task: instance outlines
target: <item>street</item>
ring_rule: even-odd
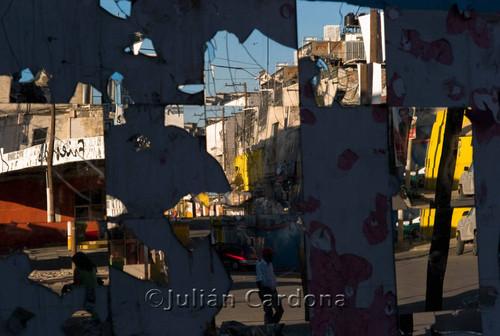
[[[435,322],[436,317],[442,313],[425,312],[425,289],[429,243],[424,243],[408,250],[395,253],[398,306],[399,314],[414,314],[414,323],[415,335],[425,335],[425,329]],[[466,244],[464,254],[459,256],[455,254],[456,246],[456,239],[451,239],[444,286],[443,310],[448,311],[464,308],[472,308],[476,305],[479,285],[478,276],[477,257],[472,255],[472,244]],[[228,301],[226,307],[222,308],[216,318],[216,323],[219,328],[224,321],[237,321],[246,325],[263,325],[264,313],[262,307],[254,307],[261,304],[256,289],[254,268],[237,271],[229,271],[233,281],[232,289],[229,294],[234,298],[234,304]],[[278,282],[278,293],[286,296],[283,300],[284,312],[281,322],[285,324],[285,331],[300,328],[307,330],[308,326],[305,320],[305,312],[304,303],[298,304],[296,299],[291,300],[293,304],[288,304],[287,299],[293,296],[303,298],[304,294],[299,272],[295,269],[277,269],[276,273]],[[49,258],[57,258],[56,248],[47,248],[29,251],[32,258],[40,258],[34,264],[44,269],[33,273],[31,278],[35,280],[44,278],[44,284],[58,293],[64,284],[72,281],[71,270],[52,267]],[[101,254],[105,252],[101,250],[91,253],[96,261],[101,261],[98,265],[98,273],[103,276],[107,285],[107,269],[103,264]]]
[[[396,273],[399,313],[421,312],[425,311],[425,289],[427,270],[428,251],[431,244],[425,244],[408,251],[396,253]],[[477,256],[472,256],[472,244],[466,244],[464,254],[459,256],[456,255],[456,239],[451,239],[447,265],[444,283],[443,300],[443,310],[452,310],[460,308],[464,308],[464,300],[473,298],[478,294],[479,284],[477,260]]]
[[[260,300],[256,292],[248,292],[257,288],[255,281],[255,270],[246,270],[232,273],[233,285],[230,293],[235,297],[235,303],[233,308],[228,303],[227,307],[223,308],[216,317],[216,323],[219,327],[223,321],[230,321],[234,320],[249,325],[262,325],[264,322],[264,313],[262,307],[251,307],[260,304]],[[299,273],[294,270],[280,272],[276,271],[278,286],[277,290],[279,294],[284,294],[287,298],[291,295],[297,295],[297,290],[302,293],[299,296],[303,297],[302,286]],[[284,312],[281,322],[287,325],[306,323],[304,304],[299,307],[293,307],[287,303],[287,299],[282,299]],[[247,293],[249,293],[248,297],[246,298]],[[296,301],[291,302],[296,304]]]
[[[457,256],[455,252],[456,248],[456,239],[451,239],[447,266],[444,284],[443,312],[425,312],[425,296],[428,252],[430,243],[417,246],[407,251],[397,252],[395,256],[398,303],[398,314],[414,313],[414,335],[426,335],[426,332],[439,316],[443,316],[453,310],[464,308],[472,308],[476,306],[479,285],[477,261],[477,257],[472,255],[472,245],[467,244],[463,255]],[[263,324],[264,315],[261,307],[255,308],[250,306],[245,300],[245,295],[256,288],[254,271],[248,270],[230,273],[234,283],[230,292],[235,298],[234,307],[228,306],[222,309],[216,318],[216,323],[219,327],[223,321],[238,321],[247,325],[256,325]],[[297,290],[302,288],[299,274],[296,270],[289,272],[277,272],[278,292],[286,295],[297,294]],[[306,323],[304,315],[304,307],[297,308],[291,307],[285,301],[282,321],[285,325],[302,324]],[[252,294],[250,304],[259,303],[258,294]]]

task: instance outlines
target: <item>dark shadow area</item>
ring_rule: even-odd
[[[475,290],[469,290],[459,294],[449,297],[445,296],[443,299],[443,311],[449,310],[466,309],[471,309],[478,308],[479,304],[479,289]],[[420,301],[414,303],[402,305],[398,307],[400,311],[407,313],[412,312],[425,312],[425,301]]]

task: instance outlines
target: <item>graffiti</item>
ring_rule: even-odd
[[[1,160],[0,167],[0,172],[2,172],[9,169],[9,165],[8,164],[4,159],[4,157],[3,148],[0,148],[0,162]]]
[[[453,35],[462,34],[468,31],[473,41],[479,48],[486,49],[492,48],[493,44],[493,27],[488,24],[484,18],[479,15],[476,11],[470,10],[466,13],[461,13],[456,3],[451,8],[446,19],[447,32]]]
[[[415,30],[405,29],[402,32],[400,44],[400,49],[405,52],[408,52],[416,58],[422,59],[424,62],[428,62],[432,60],[445,65],[451,65],[453,62],[453,54],[451,45],[447,40],[441,39],[429,42],[423,41],[420,37],[420,33]]]
[[[389,208],[387,200],[387,197],[379,193],[378,193],[375,200],[376,206],[376,211],[370,211],[370,213],[363,223],[363,234],[371,246],[372,245],[377,244],[383,242],[387,237],[389,233],[386,222],[387,212]]]
[[[104,159],[104,145],[102,136],[96,137],[60,140],[56,140],[54,144],[53,164],[56,165],[73,162],[89,160],[95,160]],[[7,153],[0,152],[0,157],[1,161],[0,168],[0,173],[35,167],[43,166],[47,164],[48,148],[48,143],[27,148],[23,150]]]
[[[63,159],[67,157],[84,157],[85,151],[85,143],[83,139],[78,139],[76,147],[72,145],[71,140],[68,140],[68,143],[61,143],[54,147],[53,159],[56,161]],[[41,163],[45,163],[47,159],[48,153],[48,149],[44,144],[45,150],[41,151],[38,160]]]

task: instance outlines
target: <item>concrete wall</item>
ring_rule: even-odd
[[[187,134],[163,127],[161,115],[165,104],[203,103],[203,95],[186,95],[177,89],[179,83],[201,83],[204,63],[199,50],[220,30],[233,31],[240,40],[245,40],[256,26],[265,35],[286,46],[296,47],[296,11],[294,3],[285,0],[232,2],[217,0],[206,2],[164,2],[152,8],[149,2],[135,2],[131,10],[132,19],[123,20],[103,11],[96,2],[14,1],[1,18],[10,47],[1,49],[2,75],[19,71],[19,63],[42,65],[52,75],[51,92],[54,102],[69,102],[79,81],[91,82],[104,93],[111,72],[115,69],[124,75],[124,82],[137,106],[130,109],[126,125],[112,128],[106,146],[110,177],[107,187],[109,193],[121,199],[127,206],[130,215],[124,222],[149,246],[167,251],[176,257],[171,259],[172,280],[168,287],[178,292],[195,288],[229,290],[230,281],[205,241],[191,253],[181,246],[160,214],[188,192],[227,189],[218,166],[204,154]],[[309,279],[312,293],[319,294],[324,291],[348,294],[349,310],[314,309],[311,321],[314,335],[396,335],[396,327],[392,253],[387,237],[387,198],[391,192],[387,187],[386,109],[368,107],[345,111],[315,108],[310,82],[315,64],[301,63],[301,91],[306,211],[305,220],[308,238]],[[472,106],[474,111],[477,206],[479,231],[479,256],[483,335],[498,335],[500,331],[498,248],[500,225],[497,166],[499,142],[498,99],[498,14],[500,3],[493,1],[463,1],[453,8],[454,1],[364,0],[356,4],[368,7],[399,6],[386,8],[388,51],[388,103],[393,106]],[[202,335],[206,323],[212,320],[218,309],[176,310],[170,313],[148,306],[143,297],[157,285],[135,279],[111,268],[110,307],[116,334],[175,334]],[[15,255],[0,261],[0,272],[11,275],[2,279],[0,317],[5,322],[19,306],[35,314],[25,327],[25,334],[62,335],[60,325],[82,305],[83,289],[62,299],[55,294],[24,281],[31,271],[26,255]],[[157,48],[164,52],[161,59],[127,56],[122,50],[131,33],[137,31],[137,22],[146,27]],[[156,146],[144,151],[134,151],[128,140],[138,134],[145,134]],[[96,305],[102,317],[106,316],[108,290],[98,290]],[[334,188],[353,192],[341,197],[331,193]],[[428,12],[408,11],[403,8],[436,9]],[[330,160],[325,161],[325,142],[329,145]],[[72,19],[62,21],[57,7]],[[463,14],[460,9],[477,9]],[[164,38],[165,31],[176,38]],[[360,196],[358,190],[369,185]]]
[[[9,103],[10,101],[10,88],[12,79],[11,79],[10,75],[2,75],[4,76],[0,76],[0,103]]]
[[[10,152],[27,148],[33,145],[33,137],[35,129],[46,128],[48,129],[50,125],[50,109],[49,105],[35,105],[28,111],[25,106],[21,107],[16,104],[8,104],[8,106],[2,105],[0,109],[4,107],[9,108],[9,113],[0,118],[0,148],[4,148],[4,153]],[[82,138],[87,137],[102,136],[104,132],[102,107],[82,108],[74,108],[70,106],[56,106],[56,124],[55,135],[56,139]]]

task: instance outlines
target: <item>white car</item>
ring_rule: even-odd
[[[462,214],[463,218],[458,222],[457,229],[456,237],[457,241],[457,255],[461,255],[463,252],[465,243],[473,243],[473,255],[477,255],[478,250],[477,243],[477,236],[476,217],[475,208],[473,207],[470,211],[466,211]]]
[[[469,196],[475,195],[474,194],[474,168],[472,163],[469,168],[468,166],[464,168],[465,171],[461,176],[459,180],[459,189],[458,189],[460,197]]]

